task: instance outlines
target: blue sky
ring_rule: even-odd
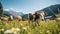
[[[3,6],[3,9],[12,9],[17,11],[18,12],[28,13],[38,11],[36,10],[40,10],[51,5],[60,4],[60,0],[0,0]]]

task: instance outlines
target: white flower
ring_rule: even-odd
[[[4,31],[4,29],[1,29],[1,31]]]
[[[11,29],[11,31],[14,33],[18,31],[14,28]]]
[[[24,27],[22,28],[26,30],[27,28],[28,27]]]
[[[6,34],[9,33],[14,33],[10,30],[6,30],[4,33]]]
[[[7,30],[3,33],[7,34],[10,33],[11,34],[12,33],[16,34],[21,30],[18,28],[13,28],[9,30]]]
[[[20,29],[18,28],[15,29],[18,31],[20,31]]]
[[[15,34],[21,30],[18,28],[12,28],[11,31]]]

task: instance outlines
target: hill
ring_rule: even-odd
[[[48,7],[44,8],[40,10],[38,10],[38,12],[43,11],[47,12],[49,14],[46,16],[53,16],[57,14],[60,14],[60,4],[55,4],[57,5],[52,5]],[[26,19],[28,15],[29,14],[26,14],[22,16],[24,17],[22,18]],[[37,12],[37,11],[36,10],[36,12]]]
[[[56,14],[59,14],[60,12],[60,4],[55,4],[57,5],[52,5],[43,9],[37,11],[41,12],[39,11],[44,11],[48,13],[49,16]]]

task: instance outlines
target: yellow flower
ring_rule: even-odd
[[[13,33],[18,31],[14,28],[11,29],[11,30]]]

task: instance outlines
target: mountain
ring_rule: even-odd
[[[48,14],[48,16],[54,15],[60,13],[60,4],[55,4],[57,5],[52,5],[43,9],[39,10],[38,11],[38,12],[43,11],[47,12]]]
[[[44,11],[48,13],[47,17],[48,16],[53,16],[57,14],[60,14],[60,4],[55,4],[57,5],[52,5],[50,6],[37,11],[36,12]],[[25,14],[24,16],[23,14],[23,18],[27,19],[28,15],[29,14]]]
[[[7,11],[3,11],[3,16],[7,16],[12,15]]]
[[[8,16],[10,16],[11,15],[15,17],[19,16],[23,16],[24,14],[21,12],[17,12],[13,10],[9,9],[10,10],[5,10],[3,11],[3,15]]]
[[[28,18],[28,14],[26,14],[21,17],[25,20],[29,19]]]

